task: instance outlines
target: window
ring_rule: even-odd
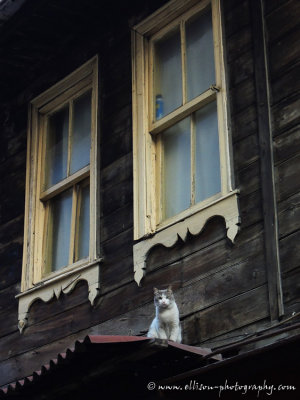
[[[19,325],[21,330],[25,327],[29,306],[37,297],[47,301],[55,294],[58,298],[60,291],[69,292],[81,278],[88,282],[91,303],[97,295],[99,279],[98,221],[97,208],[98,189],[97,162],[97,79],[98,63],[95,57],[66,78],[39,96],[31,102],[28,138],[26,212],[25,221],[25,242],[23,264],[22,287],[19,297]]]
[[[135,279],[139,283],[145,271],[145,261],[149,249],[156,244],[173,245],[179,236],[185,241],[187,230],[195,234],[200,232],[207,220],[214,215],[222,215],[225,219],[228,230],[228,237],[233,240],[237,232],[238,217],[237,191],[233,190],[234,184],[231,172],[230,141],[227,117],[227,106],[222,37],[220,5],[219,0],[185,1],[173,0],[134,28],[132,36],[133,70],[133,117],[135,222],[134,229],[136,242],[134,249]]]

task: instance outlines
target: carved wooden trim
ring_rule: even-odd
[[[56,296],[57,300],[62,293],[67,294],[72,291],[80,280],[85,280],[88,284],[88,289],[89,293],[88,297],[91,304],[93,307],[96,297],[98,296],[100,287],[99,272],[101,258],[96,261],[77,268],[55,277],[41,282],[34,287],[16,296],[19,300],[18,321],[18,326],[21,334],[27,325],[30,306],[37,300],[40,299],[46,303]]]
[[[233,244],[239,229],[240,219],[238,203],[238,191],[234,191],[229,194],[217,200],[208,206],[191,215],[183,220],[156,232],[152,237],[145,238],[133,246],[134,268],[134,278],[138,285],[139,285],[146,272],[146,262],[147,256],[151,248],[160,244],[166,247],[173,247],[180,237],[185,242],[189,231],[192,235],[196,235],[200,233],[209,219],[215,216],[220,216],[224,218],[227,230],[227,236]]]

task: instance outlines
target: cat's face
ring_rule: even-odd
[[[155,288],[154,289],[154,305],[160,308],[168,308],[175,300],[174,301],[174,296],[171,288],[170,288],[163,290],[159,290]]]

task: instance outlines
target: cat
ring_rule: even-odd
[[[169,285],[168,289],[163,290],[159,290],[156,288],[154,288],[154,302],[156,310],[156,316],[153,320],[151,324],[148,332],[147,337],[163,339],[167,339],[176,342],[181,343],[182,339],[181,331],[181,327],[179,317],[179,312],[173,293],[172,289]]]

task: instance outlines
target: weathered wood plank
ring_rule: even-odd
[[[129,204],[132,204],[133,200],[133,185],[132,180],[127,180],[129,181],[124,181],[116,184],[102,191],[102,211],[103,215],[107,216],[112,213],[121,208]]]
[[[279,8],[267,16],[266,20],[268,35],[269,42],[277,41],[281,36],[283,36],[293,29],[299,24],[300,16],[300,5],[299,1],[295,0],[290,0],[292,1],[287,1]]]
[[[127,255],[117,260],[111,260],[110,258],[106,258],[105,264],[101,272],[101,293],[106,294],[104,293],[109,292],[134,281],[133,262],[133,254]]]
[[[237,329],[228,333],[223,334],[217,337],[210,339],[206,341],[202,342],[202,346],[214,349],[233,343],[239,340],[245,339],[248,335],[254,334],[266,328],[270,327],[270,319],[266,318],[259,321],[250,323],[250,324]]]
[[[101,171],[101,187],[104,188],[109,187],[115,184],[132,179],[132,153],[130,153],[118,159],[113,163],[108,166]]]
[[[224,302],[228,299],[241,294],[262,285],[266,283],[266,273],[263,255],[250,253],[246,259],[240,261],[233,265],[225,266],[214,273],[199,275],[199,280],[184,287],[181,291],[181,298],[180,311],[181,315],[190,315],[199,311],[210,307],[216,304]]]
[[[283,274],[287,273],[287,272],[300,267],[300,232],[299,230],[285,237],[280,240],[280,247],[281,269]]]
[[[13,149],[10,148],[10,143],[9,141],[8,146],[7,153],[4,154],[6,154],[11,152],[12,153],[16,152],[17,153],[10,156],[5,160],[1,162],[0,163],[0,169],[1,177],[5,177],[8,171],[12,171],[12,170],[16,171],[19,169],[24,169],[26,165],[26,151],[27,150],[23,149],[21,151]],[[26,137],[26,133],[22,134]]]
[[[23,243],[24,218],[23,214],[20,215],[4,224],[0,225],[0,251],[1,251],[3,247],[8,245],[12,242]]]
[[[20,289],[20,284],[18,283],[5,289],[0,291],[0,337],[16,331],[18,329],[17,326],[18,323],[17,318],[18,303],[14,296],[19,293]]]
[[[257,116],[256,109],[255,105],[252,105],[238,113],[232,114],[232,135],[234,143],[246,137],[257,133]]]
[[[130,104],[120,109],[116,109],[114,114],[109,116],[103,115],[103,126],[104,132],[108,132],[110,133],[102,136],[103,143],[110,143],[110,141],[115,139],[115,137],[118,133],[122,133],[124,136],[124,132],[130,132],[131,126],[131,104]],[[125,151],[123,155],[128,153],[130,151]]]
[[[279,78],[272,82],[271,89],[271,99],[272,105],[275,105],[282,100],[287,99],[291,96],[295,96],[300,90],[300,84],[299,80],[300,72],[300,63],[294,65],[290,68],[285,70],[285,74],[279,77]]]
[[[229,64],[229,85],[230,87],[234,87],[253,76],[253,60],[252,49],[250,49],[245,53],[244,53],[239,57]]]
[[[110,240],[106,241],[103,245],[103,254],[105,261],[101,270],[101,293],[104,293],[130,282],[134,280],[133,267],[133,256],[132,252],[133,240],[133,228],[121,233]]]
[[[295,232],[300,229],[300,192],[282,202],[278,206],[279,230],[279,234],[280,238],[291,234]],[[291,258],[293,256],[291,253]]]
[[[284,104],[279,104],[273,107],[272,108],[273,119],[272,124],[274,135],[275,136],[281,133],[285,130],[294,127],[300,123],[300,101],[299,96],[293,96],[288,99]]]
[[[249,27],[245,27],[240,31],[231,36],[226,42],[227,56],[227,62],[230,63],[235,59],[239,57],[244,53],[249,50],[252,46],[252,33],[250,28]],[[225,27],[225,33],[226,31],[226,25]]]
[[[275,320],[284,313],[282,295],[282,288],[280,274],[280,261],[279,254],[277,209],[275,187],[272,133],[269,115],[270,111],[269,84],[269,70],[267,62],[266,36],[263,12],[262,3],[258,2],[252,2],[250,7],[253,26],[253,40],[255,63],[254,71],[255,75],[259,142],[261,166],[261,173],[262,203],[265,235],[265,254],[268,282],[269,302],[271,319]]]
[[[267,317],[269,313],[268,296],[267,285],[259,287],[204,310],[199,312],[183,321],[184,335],[188,343],[201,343],[219,335],[235,330],[239,328],[261,320]]]
[[[18,243],[12,243],[0,250],[0,262],[1,266],[0,285],[0,290],[8,287],[18,282],[20,282],[21,278],[22,258],[22,244]]]
[[[0,182],[0,201],[1,205],[0,216],[0,223],[1,225],[15,218],[24,213],[25,184],[25,169],[22,169],[22,171],[10,173],[3,177]]]
[[[103,254],[107,262],[108,258],[112,262],[116,260],[123,259],[125,256],[132,255],[133,235],[133,229],[131,228],[121,233],[110,240],[107,240],[103,245]]]
[[[59,314],[70,312],[76,307],[86,302],[88,298],[88,289],[86,281],[82,281],[77,284],[75,288],[71,293],[66,295],[62,293],[58,299],[55,298],[46,303],[41,300],[34,302],[30,308],[28,323],[30,325],[38,324],[39,323],[50,318],[54,317]]]
[[[276,164],[286,161],[300,152],[300,125],[298,125],[280,135],[276,136],[274,139],[274,160]]]
[[[188,239],[184,244],[182,241],[178,241],[176,245],[172,248],[167,248],[161,245],[153,248],[149,253],[147,260],[147,271],[153,271],[161,267],[178,261],[195,253],[201,252],[201,250],[205,249],[226,238],[226,228],[223,219],[216,217],[207,222],[203,230],[199,235],[195,236],[189,235]]]
[[[242,224],[241,225],[242,229],[244,229],[259,222],[263,220],[263,215],[262,196],[261,189],[252,193],[247,196],[241,196],[239,201],[241,217]]]
[[[234,7],[239,6],[240,2],[240,0],[226,0],[228,1],[224,2],[223,6],[224,8],[225,14],[231,11]]]
[[[260,185],[260,162],[261,161],[257,160],[250,164],[246,167],[236,172],[236,185],[237,187],[240,191],[240,197],[249,195],[250,194],[259,189]]]
[[[238,234],[236,243],[233,247],[229,246],[227,241],[223,240],[212,245],[196,253],[192,254],[184,259],[182,275],[182,282],[186,282],[197,279],[203,275],[210,273],[221,268],[224,268],[242,261],[250,255],[255,258],[259,253],[263,251],[263,237],[260,229],[257,228],[252,230],[253,238],[246,240],[246,235],[250,233],[245,230]]]
[[[113,127],[111,127],[111,123],[107,120],[104,128],[102,128],[108,132],[111,132],[111,136],[107,138],[105,142],[103,142],[102,146],[106,150],[102,153],[101,164],[101,168],[104,168],[111,164],[120,158],[132,152],[131,115],[127,114],[123,121],[120,121],[120,127],[118,131],[113,131]]]
[[[281,201],[299,192],[300,190],[299,170],[300,160],[300,154],[297,155],[282,163],[278,165],[276,169],[277,181],[277,197],[279,201]]]
[[[259,159],[259,150],[258,139],[257,134],[253,134],[235,143],[233,147],[234,148],[233,153],[235,170],[239,170],[248,166]]]
[[[15,295],[19,294],[20,288],[20,282],[1,290],[0,293],[0,312],[2,315],[6,313],[7,308],[12,308],[16,309],[18,304],[17,300],[15,299]]]
[[[294,30],[279,40],[273,43],[269,48],[269,56],[270,74],[272,80],[282,74],[285,74],[285,70],[290,66],[294,64],[299,61],[300,51],[300,46],[295,44],[299,42],[299,34],[298,30]]]
[[[283,281],[283,297],[284,301],[287,306],[292,307],[298,303],[299,305],[300,301],[300,266],[298,269],[286,274],[285,275]]]
[[[250,78],[244,81],[243,81],[237,86],[232,89],[230,93],[231,105],[231,111],[232,113],[236,113],[240,112],[255,103],[255,88],[254,79]]]
[[[0,329],[0,337],[11,334],[17,331],[18,331],[18,323],[17,312],[17,308],[8,308],[6,313],[4,314],[0,314],[0,322],[1,320]]]
[[[264,0],[265,9],[265,13],[268,14],[272,12],[280,7],[285,4],[288,0]]]
[[[115,236],[126,230],[133,228],[133,215],[132,204],[130,204],[117,210],[109,215],[102,218],[102,233],[101,237],[102,243],[109,239],[111,239]]]
[[[118,78],[108,84],[105,81],[103,90],[105,94],[104,96],[105,100],[103,104],[103,115],[105,112],[105,118],[113,118],[115,111],[126,107],[131,106],[131,98],[130,94],[131,92],[131,88],[130,69],[124,68],[124,65],[120,65],[118,72],[119,75]],[[110,71],[109,72],[109,76],[111,76]],[[123,79],[121,80],[121,76]],[[130,49],[127,50],[130,51]]]
[[[225,13],[226,36],[229,37],[246,26],[250,24],[249,4],[248,0],[244,0],[237,3],[236,7],[233,8]]]

